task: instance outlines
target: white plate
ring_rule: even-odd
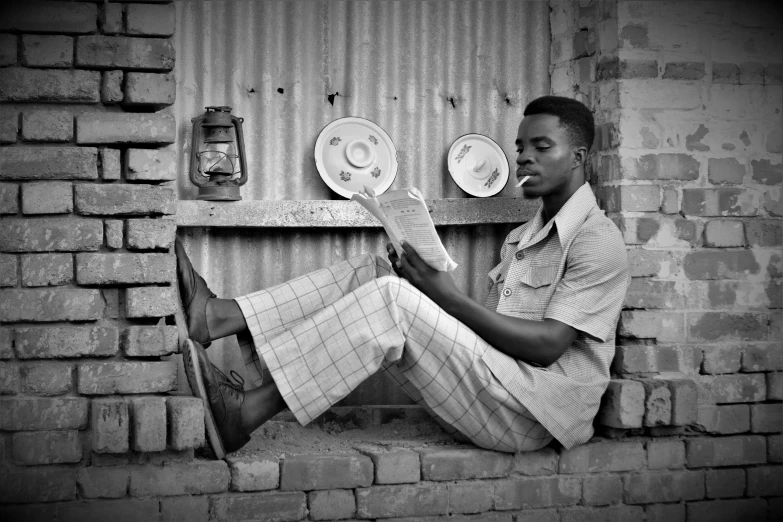
[[[350,199],[353,194],[363,191],[365,186],[372,189],[376,195],[384,193],[394,181],[397,171],[397,155],[395,146],[387,133],[372,121],[356,117],[347,117],[333,121],[322,130],[317,139],[314,151],[316,166],[324,182],[335,192],[342,196]]]
[[[479,134],[469,134],[459,137],[451,146],[448,153],[448,169],[453,179],[460,188],[472,196],[481,197],[489,197],[498,194],[505,186],[509,179],[509,167],[508,160],[500,146],[490,138]]]

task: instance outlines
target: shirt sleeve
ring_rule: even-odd
[[[614,333],[628,286],[628,265],[626,249],[620,232],[611,223],[582,229],[573,242],[567,255],[566,268],[563,277],[557,284],[544,316],[567,324],[603,342],[607,341]]]

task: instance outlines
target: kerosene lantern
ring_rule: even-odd
[[[193,128],[190,169],[190,180],[199,187],[197,200],[228,201],[237,201],[241,199],[239,187],[247,182],[247,171],[242,129],[243,118],[231,115],[231,106],[208,106],[204,114],[192,120]]]

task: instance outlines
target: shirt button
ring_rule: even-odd
[[[511,295],[512,294],[512,290],[509,288],[505,288],[502,293],[503,293],[503,296],[507,297]]]
[[[517,251],[515,256],[517,260],[522,260],[524,257],[524,252],[522,251]]]

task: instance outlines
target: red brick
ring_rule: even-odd
[[[704,347],[703,372],[707,374],[713,374],[734,373],[739,372],[742,354],[742,347],[735,345],[708,345]]]
[[[174,34],[175,26],[175,10],[173,4],[161,5],[146,5],[133,3],[128,5],[126,9],[126,30],[128,34],[141,35],[170,36]]]
[[[605,475],[591,475],[584,477],[582,485],[582,496],[585,504],[591,506],[598,506],[621,503],[622,499],[623,488],[621,476],[613,474]]]
[[[741,184],[744,179],[746,166],[738,162],[735,158],[710,158],[708,161],[708,179],[711,184]]]
[[[18,202],[19,200],[19,185],[8,183],[0,183],[0,214],[16,214],[20,208]]]
[[[159,516],[159,504],[157,499],[138,500],[123,499],[119,500],[102,500],[87,502],[75,502],[58,505],[58,520],[65,522],[82,522],[87,520],[94,521],[100,521],[110,520],[114,522],[134,522],[138,520],[156,520]]]
[[[144,186],[138,185],[96,185],[80,184],[75,187],[75,204],[77,212],[83,215],[131,215],[136,216],[143,215],[174,214],[176,210],[176,202],[175,195],[172,189],[167,187]]]
[[[167,114],[90,112],[77,116],[76,125],[77,144],[166,144],[174,142],[176,129],[175,120],[173,116]]]
[[[22,64],[31,67],[44,67],[67,68],[72,66],[73,62],[73,53],[74,43],[72,37],[57,35],[22,35]]]
[[[101,177],[104,180],[119,180],[121,177],[121,152],[117,149],[99,148]]]
[[[783,400],[783,373],[776,372],[774,373],[766,373],[767,400],[775,401],[779,401]]]
[[[161,520],[173,522],[209,522],[209,511],[210,501],[209,497],[203,496],[187,496],[185,497],[173,497],[160,499],[160,512]]]
[[[779,163],[773,165],[769,160],[752,160],[751,162],[752,180],[755,182],[770,185],[780,185],[783,180],[783,165]]]
[[[174,73],[159,74],[155,73],[127,72],[125,78],[123,105],[127,106],[140,107],[159,109],[173,104],[176,97],[176,81]]]
[[[374,467],[374,484],[393,484],[414,483],[420,481],[421,473],[420,457],[418,452],[403,448],[389,448],[372,446],[368,447],[362,446],[357,448],[361,453],[367,456],[372,460]]]
[[[320,490],[349,488],[369,486],[373,481],[373,465],[371,459],[362,455],[299,455],[286,457],[282,462],[280,486],[280,490]]]
[[[713,63],[713,70],[712,79],[713,83],[718,83],[739,84],[739,68],[736,64],[726,63]]]
[[[356,502],[352,490],[337,490],[315,491],[308,493],[309,518],[315,520],[332,520],[350,518],[356,513]]]
[[[491,510],[493,507],[493,497],[495,489],[495,483],[488,481],[462,481],[448,484],[449,506],[449,511],[453,514],[470,514],[479,513]]]
[[[78,366],[78,390],[80,394],[89,395],[156,393],[171,391],[177,389],[177,368],[175,360],[156,362],[125,362],[83,363]]]
[[[219,522],[231,522],[239,520],[248,520],[257,519],[260,513],[274,513],[277,520],[284,521],[289,520],[293,521],[305,518],[307,514],[307,505],[305,492],[269,492],[245,495],[212,496],[211,500],[210,519]]]
[[[78,431],[38,431],[36,432],[28,432],[14,433],[12,437],[13,457],[17,462],[27,465],[58,464],[79,462],[82,457],[82,445]]]
[[[721,220],[711,220],[705,224],[704,235],[704,247],[741,247],[745,245],[745,235],[743,223],[741,221]]]
[[[20,367],[20,374],[22,378],[22,391],[26,394],[44,396],[56,396],[73,391],[73,365],[67,364],[50,364],[25,364]]]
[[[71,112],[62,110],[39,110],[35,111],[24,111],[22,118],[22,138],[27,141],[40,142],[68,142],[73,140],[74,132],[74,117]]]
[[[167,439],[166,410],[165,398],[161,397],[130,398],[131,449],[138,452],[148,452],[165,451]]]
[[[688,340],[693,342],[704,341],[733,341],[737,340],[756,341],[767,339],[769,335],[768,320],[768,315],[759,313],[735,313],[709,312],[699,313],[689,313],[688,324]]]
[[[171,219],[129,219],[127,222],[127,235],[128,249],[135,250],[145,250],[164,249],[168,250],[173,245],[176,232],[176,222]]]
[[[13,290],[0,290],[0,322],[45,322],[68,321],[91,321],[101,319],[103,315],[104,304],[99,291],[88,289],[15,289]]]
[[[783,403],[774,403],[772,404],[754,404],[750,406],[751,426],[752,433],[779,433],[783,428]]]
[[[14,255],[0,254],[0,287],[13,287],[17,286],[18,278],[18,257]]]
[[[780,197],[780,190],[774,192],[771,190],[764,193],[764,203],[763,208],[769,215],[778,217],[783,216],[783,198]]]
[[[130,495],[136,497],[147,497],[209,494],[227,491],[230,481],[230,474],[227,464],[222,461],[195,461],[182,463],[172,463],[163,467],[155,466],[130,466]]]
[[[17,36],[13,34],[0,34],[0,67],[4,67],[10,65],[15,65],[17,62]]]
[[[92,401],[91,410],[92,444],[91,448],[94,453],[126,453],[129,449],[129,414],[128,405],[124,399],[96,399]]]
[[[761,496],[765,497],[780,496],[781,491],[783,491],[783,466],[761,466],[747,469],[747,482],[748,486],[747,493],[748,496]]]
[[[117,34],[122,32],[123,28],[123,18],[122,5],[118,3],[105,3],[100,6],[99,19],[99,23],[102,34]]]
[[[123,332],[121,342],[124,353],[129,357],[150,356],[162,356],[169,355],[178,351],[178,338],[176,326],[166,326],[162,327],[152,326],[131,326]]]
[[[512,455],[496,452],[472,448],[470,449],[426,449],[421,452],[421,461],[422,479],[438,481],[483,478],[505,477],[510,473],[513,463]]]
[[[0,360],[9,359],[14,357],[13,347],[14,331],[8,328],[4,328],[0,327]]]
[[[556,474],[558,467],[558,452],[550,448],[546,448],[534,452],[514,453],[514,463],[513,472],[518,474],[530,476],[551,475]]]
[[[229,458],[228,463],[231,475],[231,483],[230,487],[231,491],[257,491],[277,489],[279,484],[280,470],[279,460],[274,457],[253,457],[251,458]]]
[[[686,291],[678,281],[666,281],[654,280],[647,278],[632,278],[626,294],[624,305],[627,308],[662,309],[680,309],[684,308],[685,302]]]
[[[140,287],[136,288],[129,288],[126,292],[126,299],[125,304],[127,318],[156,318],[163,317],[174,314],[177,308],[177,297],[173,288],[169,287]]]
[[[612,379],[602,399],[602,404],[597,416],[597,421],[603,425],[621,429],[636,428],[641,427],[644,413],[645,393],[643,385],[637,381]]]
[[[103,241],[103,230],[102,222],[98,220],[75,218],[44,218],[40,219],[20,218],[9,218],[4,220],[4,226],[0,228],[0,249],[9,252],[38,252],[96,250],[101,248]]]
[[[200,399],[193,397],[167,397],[166,401],[167,413],[167,422],[169,427],[168,442],[169,447],[174,450],[183,450],[201,447],[205,442],[205,432],[203,403]]]
[[[685,453],[684,442],[680,440],[652,440],[647,443],[647,450],[648,468],[652,470],[669,469],[676,469],[683,468],[685,464]]]
[[[745,482],[746,484],[745,470],[741,469],[722,469],[720,470],[707,470],[705,473],[707,498],[713,499],[716,498],[725,498],[740,497],[745,494]]]
[[[0,484],[0,504],[53,502],[74,499],[76,494],[76,468],[51,467],[47,468],[25,469],[4,469],[4,476]]]
[[[112,356],[118,352],[118,332],[116,328],[108,326],[106,327],[62,327],[44,328],[40,327],[22,328],[16,329],[16,344],[17,356],[21,359],[60,358],[86,356],[92,357],[101,356]]]
[[[766,151],[770,153],[777,154],[783,152],[783,131],[779,128],[778,128],[771,131],[767,136],[765,146]],[[783,64],[778,64],[778,70],[783,72]]]
[[[13,30],[29,32],[87,33],[96,31],[97,8],[94,4],[84,3],[69,4],[57,1],[43,1],[41,2],[27,2],[19,4],[6,4],[2,10],[2,16],[0,16],[0,30]]]
[[[125,174],[125,178],[130,181],[142,181],[146,182],[161,181],[168,181],[177,179],[177,159],[174,151],[170,148],[163,149],[129,149],[126,151],[125,162],[126,167]]]
[[[645,48],[649,47],[648,28],[646,25],[636,24],[627,24],[620,29],[619,38],[621,47],[641,48]]]
[[[742,371],[747,372],[755,372],[783,370],[783,353],[777,343],[769,344],[746,345],[743,351],[742,358]]]
[[[127,493],[129,478],[129,472],[127,468],[119,467],[99,467],[91,466],[78,469],[77,484],[80,496],[83,498],[123,498]]]
[[[698,424],[702,429],[711,433],[722,434],[726,435],[744,433],[750,431],[750,412],[749,405],[745,404],[730,404],[726,405],[704,406],[699,409],[699,415]]]
[[[577,507],[561,509],[559,511],[561,517],[559,522],[637,522],[643,519],[644,515],[642,506],[612,506],[610,507],[597,508],[591,507]],[[673,522],[671,519],[666,522]]]
[[[690,522],[735,522],[741,520],[755,521],[758,520],[766,520],[767,505],[765,500],[761,499],[737,499],[733,500],[692,502],[686,505],[687,513],[687,520]]]
[[[698,397],[697,386],[694,380],[680,375],[671,376],[663,375],[656,377],[667,383],[668,388],[671,396],[671,424],[675,426],[686,426],[691,424],[696,421],[697,415]]]
[[[783,462],[783,434],[777,434],[775,435],[771,435],[767,437],[768,453],[768,463],[779,463]]]
[[[764,375],[760,374],[741,374],[719,375],[702,378],[704,382],[709,385],[712,395],[717,403],[729,403],[758,402],[763,401],[766,397],[766,389]]]
[[[639,470],[644,466],[646,454],[641,443],[637,442],[591,442],[562,452],[559,463],[559,472],[568,474],[573,473],[586,473]]]
[[[685,340],[685,314],[678,312],[665,312],[637,310],[633,311],[623,311],[620,318],[619,337],[643,339],[655,339],[659,342],[680,341]]]
[[[97,103],[100,99],[100,72],[70,69],[38,69],[10,67],[0,69],[0,101],[7,102],[45,102],[68,103]]]
[[[0,395],[17,395],[19,388],[19,370],[18,368],[7,363],[0,363]]]
[[[62,214],[71,213],[73,209],[73,194],[72,183],[68,182],[62,182],[52,181],[50,182],[29,183],[22,185],[22,212],[27,215],[34,214]]]
[[[62,398],[0,398],[0,430],[9,431],[84,429],[87,425],[88,402],[85,398],[66,397]]]
[[[752,435],[750,436],[736,436],[716,438],[706,438],[690,439],[686,441],[686,455],[688,467],[696,468],[703,467],[713,467],[738,466],[752,464],[758,464],[766,462],[766,442],[764,436]]]
[[[640,381],[645,389],[645,403],[643,422],[643,426],[647,427],[665,425],[669,425],[671,420],[671,395],[667,383],[659,380],[651,379],[645,379]]]
[[[111,249],[119,249],[123,247],[124,243],[124,224],[123,220],[114,220],[108,219],[104,221],[104,235],[107,247]]]
[[[658,74],[658,65],[657,60],[637,60],[623,59],[619,61],[619,78],[627,79],[640,78],[657,78]]]
[[[705,75],[705,64],[701,62],[671,62],[665,64],[664,72],[662,77],[665,79],[678,80],[697,80],[703,78]]]
[[[580,479],[568,477],[528,477],[500,480],[495,483],[495,510],[502,510],[573,505],[579,503],[581,496],[581,488]]]
[[[120,253],[116,254],[102,253],[92,254],[85,253],[76,255],[77,283],[81,285],[104,285],[166,283],[174,281],[176,257],[168,254],[140,254]]]
[[[414,485],[393,485],[377,486],[370,488],[357,488],[356,493],[358,518],[380,518],[409,516],[446,515],[448,508],[448,493],[446,484],[421,483]]]
[[[661,207],[661,211],[665,214],[677,214],[679,211],[679,196],[677,188],[672,186],[666,186],[663,191]]]
[[[618,187],[619,193],[619,206],[618,210],[628,211],[649,212],[655,212],[659,210],[661,199],[660,187],[656,185],[623,185]]]
[[[745,188],[683,188],[682,193],[682,201],[681,208],[683,213],[687,215],[707,217],[734,216],[757,216],[759,206],[756,196]]]
[[[694,180],[698,179],[700,163],[690,155],[684,154],[660,153],[662,154],[647,154],[637,158],[630,158],[623,162],[623,173],[625,179],[639,179],[648,180],[661,179]]]
[[[764,83],[764,64],[757,62],[745,62],[740,64],[739,83],[744,85],[751,84],[760,84]]]
[[[149,70],[170,70],[174,68],[175,54],[173,44],[169,38],[138,38],[118,36],[82,36],[77,38],[76,49],[76,65],[80,67]]]
[[[632,474],[624,477],[625,492],[624,501],[629,504],[641,504],[687,500],[698,500],[705,497],[704,474],[700,471],[684,471],[680,472],[662,471],[660,472],[648,472],[644,474]]]
[[[8,147],[0,149],[0,179],[33,180],[96,180],[98,176],[97,165],[97,149],[92,147],[52,146],[54,147]]]
[[[118,103],[123,101],[124,98],[123,87],[124,74],[122,70],[113,70],[111,71],[103,71],[101,79],[101,101],[106,104]]]

